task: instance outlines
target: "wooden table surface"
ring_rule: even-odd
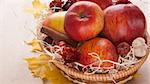
[[[32,16],[29,14],[24,12],[24,8],[31,5],[31,1],[33,0],[0,0],[0,84],[42,84],[42,82],[40,79],[34,78],[32,76],[29,70],[28,70],[26,62],[22,59],[33,55],[30,51],[30,50],[29,46],[25,45],[24,41],[27,40],[29,40],[34,37],[29,30],[30,29],[34,30],[35,25],[36,25],[34,21]],[[137,78],[131,81],[129,84],[150,84],[150,56],[138,72],[140,74],[142,74],[140,78]],[[138,5],[145,15],[147,20],[147,29],[150,34],[150,1],[146,0],[131,0],[134,4]],[[41,0],[44,1],[50,1],[48,0]]]

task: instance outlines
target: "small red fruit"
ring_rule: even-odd
[[[128,43],[124,42],[120,43],[117,47],[117,51],[119,55],[123,55],[123,56],[127,55],[130,50],[130,45]]]
[[[63,5],[62,9],[65,11],[67,11],[71,5],[75,3],[76,2],[78,1],[76,0],[67,0],[65,4]]]
[[[93,39],[88,41],[83,44],[80,48],[80,63],[84,65],[88,65],[97,61],[98,59],[88,54],[91,53],[97,53],[99,58],[102,60],[108,60],[116,62],[118,61],[118,56],[116,52],[115,46],[108,40],[104,38],[95,38]],[[108,67],[112,67],[113,65],[113,64],[109,62],[106,62],[102,63],[101,67],[104,69],[108,69]],[[94,66],[98,67],[98,63],[97,63],[92,66]]]
[[[112,0],[78,0],[81,1],[90,1],[95,3],[99,5],[103,10],[109,6],[112,5]]]
[[[60,8],[60,9],[55,9],[55,13],[56,12],[60,11],[63,4],[65,3],[61,0],[54,0],[50,2],[49,7],[51,8],[56,7]]]
[[[67,44],[63,41],[61,41],[55,44],[57,45],[54,46],[58,46],[62,48],[62,51],[58,52],[62,57],[64,59],[65,63],[77,62],[79,59],[79,55],[80,55],[78,51],[78,49],[74,48]],[[58,49],[58,47],[56,47],[55,50],[56,52]]]

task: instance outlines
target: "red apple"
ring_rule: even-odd
[[[102,31],[104,23],[104,17],[103,12],[100,7],[96,4],[92,2],[86,1],[79,1],[81,2],[77,2],[72,5],[68,10],[65,16],[65,24],[64,22],[65,27],[65,31],[68,35],[68,36],[74,40],[79,41],[84,41],[90,39],[94,37]]]
[[[144,37],[144,36],[146,29],[146,22],[145,17],[141,10],[136,6],[132,4],[120,4],[112,6],[111,6],[107,8],[104,10],[105,16],[105,21],[104,32],[105,36],[109,38],[113,43],[117,45],[122,42],[126,42],[130,44],[131,44],[131,43],[135,38],[140,37]]]
[[[89,1],[94,2],[99,5],[102,9],[104,9],[111,5],[112,5],[112,0],[78,0],[81,1]]]
[[[89,54],[89,53],[93,53],[93,52],[98,54],[99,58],[102,60],[108,60],[116,62],[118,61],[118,56],[116,52],[115,46],[108,40],[104,38],[95,38],[93,39],[88,41],[83,44],[80,48],[80,63],[84,65],[88,65],[97,61],[98,59],[90,55]],[[104,64],[103,62],[101,66],[103,69],[107,69],[109,67],[113,66],[113,64],[109,62],[104,62]],[[98,65],[98,63],[94,64],[93,66],[97,67]]]

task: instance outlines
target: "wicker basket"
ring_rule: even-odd
[[[137,63],[132,67],[127,70],[123,70],[118,72],[114,74],[93,74],[89,75],[85,74],[84,73],[73,68],[71,68],[65,65],[60,63],[61,62],[55,61],[53,62],[55,66],[56,66],[63,72],[64,76],[68,78],[70,80],[74,82],[77,80],[78,81],[84,82],[88,84],[109,84],[114,83],[114,81],[119,84],[121,84],[125,83],[133,78],[133,76],[138,70],[146,60],[149,54],[150,50],[149,47],[147,53],[144,57],[142,57],[138,63]],[[147,42],[148,46],[150,46],[150,37],[148,33],[146,31],[146,37],[145,35]],[[112,79],[113,77],[113,81]]]

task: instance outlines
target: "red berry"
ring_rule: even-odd
[[[117,51],[119,55],[123,55],[123,56],[127,55],[130,50],[130,45],[128,43],[124,42],[120,43],[117,47]]]
[[[58,45],[61,47],[65,46],[67,44],[63,41],[60,41]]]
[[[50,8],[55,7],[59,7],[61,9],[54,9],[56,13],[57,12],[60,10],[61,10],[62,7],[64,3],[62,0],[53,0],[49,5]]]
[[[62,8],[64,11],[67,11],[69,8],[73,3],[77,2],[77,0],[68,0]]]
[[[55,0],[53,1],[49,4],[50,8],[55,6],[56,7],[62,7],[63,2],[60,0]]]
[[[59,52],[59,53],[65,61],[67,63],[69,63],[74,62],[79,60],[79,55],[80,55],[77,49],[72,47],[71,46],[66,44],[64,41],[61,41],[56,44],[56,45],[62,48],[63,48],[62,52]],[[55,50],[59,49],[57,48],[53,49]]]

